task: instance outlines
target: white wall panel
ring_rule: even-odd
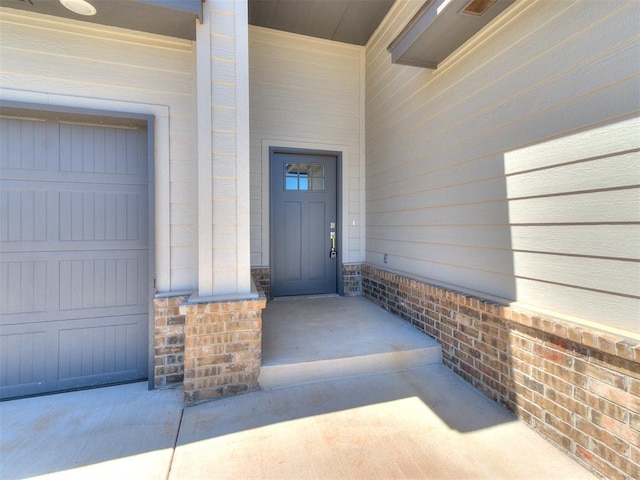
[[[250,27],[251,179],[251,262],[253,266],[269,266],[269,191],[268,145],[323,150],[343,151],[343,215],[342,236],[345,262],[354,262],[363,260],[361,208],[362,191],[360,174],[363,163],[361,129],[363,116],[362,47],[323,40],[256,27]]]
[[[367,262],[491,297],[500,297],[536,308],[622,329],[638,331],[640,314],[640,154],[640,120],[640,82],[637,68],[640,48],[636,37],[640,6],[634,1],[618,0],[607,2],[518,2],[444,61],[435,72],[391,64],[387,47],[418,8],[411,2],[397,2],[366,46],[366,134]]]
[[[167,114],[167,118],[156,117],[156,178],[167,184],[156,184],[157,277],[159,291],[191,289],[196,286],[195,259],[195,237],[193,233],[172,238],[171,231],[178,225],[196,225],[196,200],[195,175],[181,171],[195,172],[195,153],[194,44],[188,41],[31,13],[0,7],[0,29],[2,38],[0,84],[3,98],[36,103],[142,113]],[[180,205],[179,212],[172,208],[175,201]],[[173,258],[179,250],[180,262]],[[178,263],[181,268],[171,268]]]

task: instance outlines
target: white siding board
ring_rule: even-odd
[[[440,264],[463,269],[467,268],[507,276],[512,274],[512,264],[504,260],[510,256],[509,252],[492,248],[479,249],[462,246],[435,244],[429,244],[419,241],[394,241],[392,245],[386,245],[385,242],[374,240],[369,238],[367,244],[369,250],[380,254],[387,253],[392,256],[423,261],[433,264]]]
[[[640,185],[640,152],[636,151],[631,153],[566,165],[513,175],[507,178],[507,196],[512,199],[519,197],[560,194],[570,192],[601,189],[605,184],[608,189]]]
[[[513,256],[515,277],[534,279],[540,282],[558,283],[578,288],[602,291],[621,296],[625,295],[640,298],[640,262],[612,261],[608,259],[602,259],[582,257],[574,257],[523,252],[515,252]],[[602,271],[615,270],[609,275],[603,275]]]
[[[516,226],[511,228],[511,241],[514,250],[527,251],[535,251],[560,254],[577,255],[604,258],[631,259],[636,261],[640,256],[640,228],[636,225],[608,225],[604,228],[598,225],[566,225],[562,226]]]
[[[509,218],[512,224],[586,223],[638,222],[638,209],[628,207],[640,204],[640,189],[619,190],[570,195],[559,197],[550,197],[519,200],[509,202]]]
[[[359,96],[359,92],[332,91],[330,97],[321,89],[310,90],[303,85],[281,84],[260,81],[260,94],[256,91],[251,91],[252,104],[256,101],[256,105],[267,107],[274,104],[278,107],[282,107],[280,101],[289,101],[292,96],[297,100],[295,104],[291,105],[294,108],[301,103],[306,103],[306,108],[317,106],[318,102],[323,102],[323,104],[341,106],[349,111],[356,111],[354,107],[357,103]]]
[[[594,97],[605,94],[599,91],[603,84],[612,83],[618,75],[625,76],[635,74],[634,58],[640,57],[640,44],[632,47],[636,54],[612,58],[600,64],[597,72],[579,70],[564,77],[556,77],[551,85],[545,84],[529,90],[511,99],[500,96],[503,100],[491,110],[482,110],[475,114],[470,115],[468,110],[462,105],[455,118],[461,118],[457,123],[450,117],[446,117],[436,124],[421,123],[416,119],[408,119],[411,129],[401,131],[402,136],[397,140],[405,142],[405,149],[409,151],[436,153],[441,151],[458,148],[483,137],[504,143],[502,133],[505,128],[514,128],[523,133],[512,139],[514,147],[531,142],[525,136],[528,129],[523,129],[520,124],[528,120],[536,126],[541,124],[536,116],[545,116],[564,105],[568,108],[579,106],[584,97],[593,92]],[[372,167],[372,174],[396,176],[407,170],[388,168],[379,169],[375,163]],[[413,163],[422,161],[423,157],[417,156],[406,161],[402,166],[409,166]],[[382,136],[384,128],[380,127],[379,131],[375,129],[370,130],[373,137]],[[514,123],[514,112],[528,112]],[[569,84],[571,88],[572,96],[560,95]],[[640,94],[631,92],[629,101],[637,101]],[[439,149],[434,151],[433,145],[436,138]],[[456,155],[448,155],[452,162],[456,160]],[[477,153],[481,155],[492,152],[486,150]],[[424,129],[428,134],[417,134]],[[485,142],[487,148],[491,143]],[[571,103],[572,97],[577,99]],[[620,67],[619,63],[628,68]],[[637,85],[638,81],[631,81]]]
[[[401,190],[393,189],[388,185],[370,189],[369,211],[373,213],[398,209],[412,209],[442,205],[451,205],[452,199],[457,203],[477,203],[506,198],[513,200],[525,197],[563,195],[569,192],[581,192],[602,189],[605,184],[607,189],[612,189],[636,186],[640,185],[640,155],[637,151],[622,155],[566,165],[509,176],[498,176],[487,179],[481,178],[482,172],[477,172],[478,181],[460,184],[448,184],[442,180],[442,170],[439,175],[418,175],[408,180],[399,182]],[[444,171],[450,181],[463,180],[470,177],[475,170],[464,165]],[[425,184],[439,186],[432,189],[424,188]],[[390,191],[392,195],[384,196],[382,191]]]
[[[449,225],[445,226],[439,225],[401,225],[389,230],[385,225],[378,226],[369,224],[367,238],[371,240],[388,241],[404,241],[411,239],[427,244],[446,244],[471,247],[487,248],[510,249],[512,245],[510,234],[510,227],[506,225]]]
[[[161,68],[167,61],[178,68],[189,69],[193,68],[188,57],[176,58],[176,52],[191,52],[191,42],[168,37],[164,37],[110,27],[104,27],[22,12],[10,9],[3,9],[3,46],[37,52],[48,50],[50,46],[56,44],[57,48],[51,55],[74,56],[85,58],[102,58],[106,61],[126,65],[134,64],[149,52],[148,48],[153,47],[154,57],[159,63],[152,68]],[[25,18],[29,18],[27,28],[34,34],[22,39],[19,34],[25,27]],[[64,24],[62,40],[59,31]],[[93,40],[86,42],[87,36]],[[167,71],[174,70],[170,67]]]
[[[509,251],[487,248],[482,249],[440,244],[429,244],[424,242],[395,240],[392,247],[384,252],[385,244],[369,238],[368,247],[372,252],[383,253],[406,259],[417,259],[433,264],[441,264],[462,269],[466,268],[504,276],[516,275],[516,277],[534,279],[541,282],[549,282],[569,285],[577,288],[602,291],[618,295],[639,296],[640,262],[616,262],[616,272],[614,276],[604,276],[600,273],[611,264],[610,259],[598,259],[582,257],[574,257],[524,252],[514,252],[512,256]],[[459,260],[470,258],[462,265]]]
[[[516,288],[511,275],[503,275],[490,271],[476,270],[467,266],[448,265],[444,259],[434,262],[425,260],[389,254],[387,264],[383,264],[383,252],[370,252],[369,243],[367,239],[367,262],[385,266],[383,268],[401,272],[442,285],[448,286],[455,289],[468,288],[460,285],[459,278],[464,277],[471,285],[483,284],[483,289],[478,291],[484,292],[484,296],[500,298],[513,298],[516,294]]]
[[[515,289],[520,297],[528,299],[545,298],[549,304],[553,306],[553,310],[548,310],[551,315],[558,314],[569,317],[578,322],[586,320],[592,322],[597,326],[609,327],[624,331],[634,332],[638,330],[638,318],[640,318],[640,306],[637,299],[633,298],[585,290],[580,290],[570,286],[547,283],[529,279],[517,278]],[[538,303],[527,302],[523,301],[525,307],[544,310]],[[576,302],[577,297],[580,301]]]
[[[622,328],[629,327],[628,315],[638,312],[637,292],[640,256],[638,225],[640,220],[640,185],[638,119],[634,117],[640,106],[640,82],[636,65],[640,52],[635,25],[640,21],[640,9],[636,2],[520,2],[448,58],[434,73],[391,64],[386,47],[410,18],[411,7],[395,5],[366,48],[366,136],[367,260],[380,266],[490,296],[500,296],[542,309]],[[609,306],[620,298],[624,308],[607,312],[596,304],[599,295]],[[562,294],[548,295],[556,286]],[[382,261],[384,253],[390,254],[387,265]]]
[[[609,225],[604,229],[598,225],[520,226],[498,225],[467,225],[422,225],[400,226],[390,229],[385,226],[368,226],[368,238],[372,240],[387,241],[404,241],[411,238],[426,244],[437,244],[484,248],[492,248],[526,252],[531,252],[600,258],[627,259],[637,259],[640,255],[640,230],[634,225]]]
[[[3,54],[11,57],[12,69],[20,70],[23,74],[39,78],[47,78],[53,76],[62,77],[66,74],[70,78],[78,78],[77,72],[81,71],[81,78],[84,83],[99,84],[104,84],[112,86],[144,88],[154,83],[157,76],[162,76],[164,80],[160,89],[157,85],[155,89],[173,95],[189,95],[192,82],[189,70],[185,72],[173,71],[135,65],[124,65],[120,63],[106,62],[92,58],[82,59],[81,65],[78,58],[70,56],[51,55],[47,53],[25,51],[17,49],[4,48]],[[52,60],[56,61],[52,64]]]
[[[510,152],[505,155],[504,165],[506,175],[534,169],[557,166],[559,157],[565,162],[571,162],[608,156],[615,152],[637,151],[638,145],[638,135],[640,131],[640,118],[632,118],[615,123],[555,139]]]
[[[395,169],[387,168],[385,171],[368,176],[368,186],[399,180],[421,173],[421,168],[432,163],[430,158],[446,158],[446,163],[436,163],[440,167],[465,162],[466,158],[473,158],[495,155],[505,143],[505,138],[513,142],[516,146],[531,143],[537,138],[544,139],[553,135],[560,121],[568,124],[558,126],[568,129],[575,129],[575,123],[582,119],[594,124],[601,115],[613,115],[618,110],[616,106],[621,104],[632,105],[639,103],[638,82],[634,80],[619,83],[607,89],[600,89],[591,96],[584,96],[571,103],[541,112],[536,116],[530,114],[519,122],[492,128],[489,135],[482,136],[462,136],[455,142],[455,135],[445,135],[431,141],[439,146],[441,141],[444,145],[436,150],[428,144],[423,147],[429,151],[428,157],[414,157],[411,161],[399,163]],[[416,152],[420,151],[420,146],[413,146],[405,144],[405,151]],[[599,109],[593,109],[593,104],[599,104]],[[482,128],[481,122],[475,127]],[[412,169],[415,164],[419,170]],[[459,134],[464,135],[462,129]],[[398,161],[402,157],[397,155]],[[474,126],[470,125],[471,132]],[[506,148],[512,148],[510,144]]]
[[[629,189],[592,193],[509,201],[499,200],[473,204],[457,203],[442,204],[418,208],[399,208],[376,212],[367,208],[368,224],[394,226],[419,224],[454,225],[461,224],[470,225],[539,224],[544,225],[548,224],[603,223],[603,224],[637,222],[638,210],[628,206],[637,205],[640,200],[640,189]]]

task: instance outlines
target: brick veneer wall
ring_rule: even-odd
[[[363,294],[378,305],[408,321],[440,342],[445,364],[464,379],[507,408],[558,447],[599,475],[612,479],[631,480],[640,478],[640,346],[638,342],[560,320],[504,306],[415,280],[368,265],[363,265]]]
[[[344,296],[358,296],[362,294],[362,283],[361,264],[343,264],[342,266],[343,284]],[[252,267],[251,272],[256,286],[263,291],[267,299],[270,298],[270,267]]]
[[[252,277],[257,288],[264,293],[265,296],[268,300],[270,297],[270,267],[252,267],[251,270]]]
[[[358,296],[362,295],[362,281],[361,264],[343,264],[342,268],[343,280],[343,296]]]
[[[185,316],[180,313],[180,306],[186,299],[185,295],[165,298],[155,298],[153,303],[155,320],[154,333],[154,388],[176,387],[182,384],[184,375],[184,345],[185,339],[184,334]]]
[[[261,364],[261,333],[262,329],[261,312],[266,304],[266,299],[262,296],[256,300],[223,301],[210,303],[184,304],[180,307],[181,314],[185,315],[185,324],[184,399],[186,404],[193,404],[206,400],[255,390],[259,388],[257,380]]]

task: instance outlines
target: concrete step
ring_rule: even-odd
[[[379,353],[331,359],[271,365],[263,365],[258,380],[261,387],[265,389],[331,380],[369,374],[384,373],[412,369],[442,363],[441,348],[438,344],[423,348],[415,348],[408,350]]]
[[[269,303],[263,313],[263,365],[258,380],[262,388],[274,388],[355,376],[404,370],[442,363],[441,348],[437,342],[411,325],[361,297],[337,297],[275,299]]]

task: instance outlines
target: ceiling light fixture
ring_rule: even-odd
[[[85,16],[90,16],[94,15],[98,12],[95,7],[85,0],[59,0],[64,7],[77,14]]]

